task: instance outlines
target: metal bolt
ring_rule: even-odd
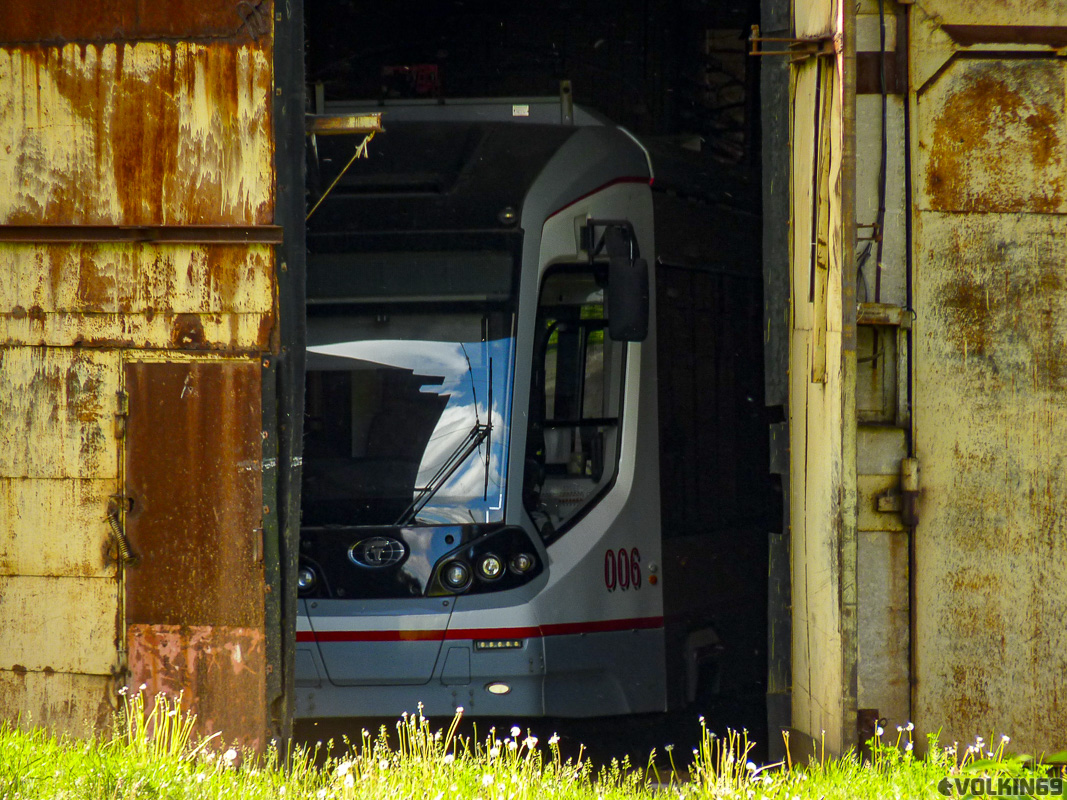
[[[269,437],[269,432],[265,430],[261,432],[261,435],[263,440],[267,440]]]
[[[263,512],[265,515],[270,513],[270,509],[269,506],[265,505],[263,507]]]

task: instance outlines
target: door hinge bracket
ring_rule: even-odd
[[[116,391],[117,401],[117,409],[115,415],[115,437],[118,439],[124,439],[126,432],[127,422],[129,414],[129,395],[123,390]]]

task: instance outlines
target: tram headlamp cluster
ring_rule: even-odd
[[[440,555],[433,568],[426,596],[433,597],[503,591],[518,588],[537,578],[545,568],[528,533],[517,526],[504,526],[480,535],[474,535]],[[454,531],[448,530],[437,535],[442,544],[456,545]]]

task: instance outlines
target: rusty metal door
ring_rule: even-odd
[[[246,745],[260,748],[266,742],[249,734],[268,730],[266,694],[267,657],[266,646],[260,366],[254,362],[128,362],[124,371],[128,409],[124,440],[124,497],[126,532],[136,560],[126,571],[125,606],[130,684],[146,686],[150,697],[161,691],[172,697],[184,691],[186,708],[196,714],[200,733],[242,734]]]
[[[1022,752],[1052,752],[1067,747],[1067,592],[1067,332],[1067,61],[1067,4],[1061,0],[975,4],[951,0],[924,0],[910,8],[911,96],[913,118],[915,341],[914,393],[915,445],[922,468],[919,524],[916,531],[913,635],[915,639],[914,722],[926,731],[943,729],[942,740],[968,741],[977,734],[1006,733]]]

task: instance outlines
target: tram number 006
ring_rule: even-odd
[[[604,577],[606,589],[610,592],[620,589],[624,591],[632,588],[636,590],[641,588],[642,580],[640,553],[637,548],[626,549],[621,547],[617,550],[607,550],[604,559]]]

